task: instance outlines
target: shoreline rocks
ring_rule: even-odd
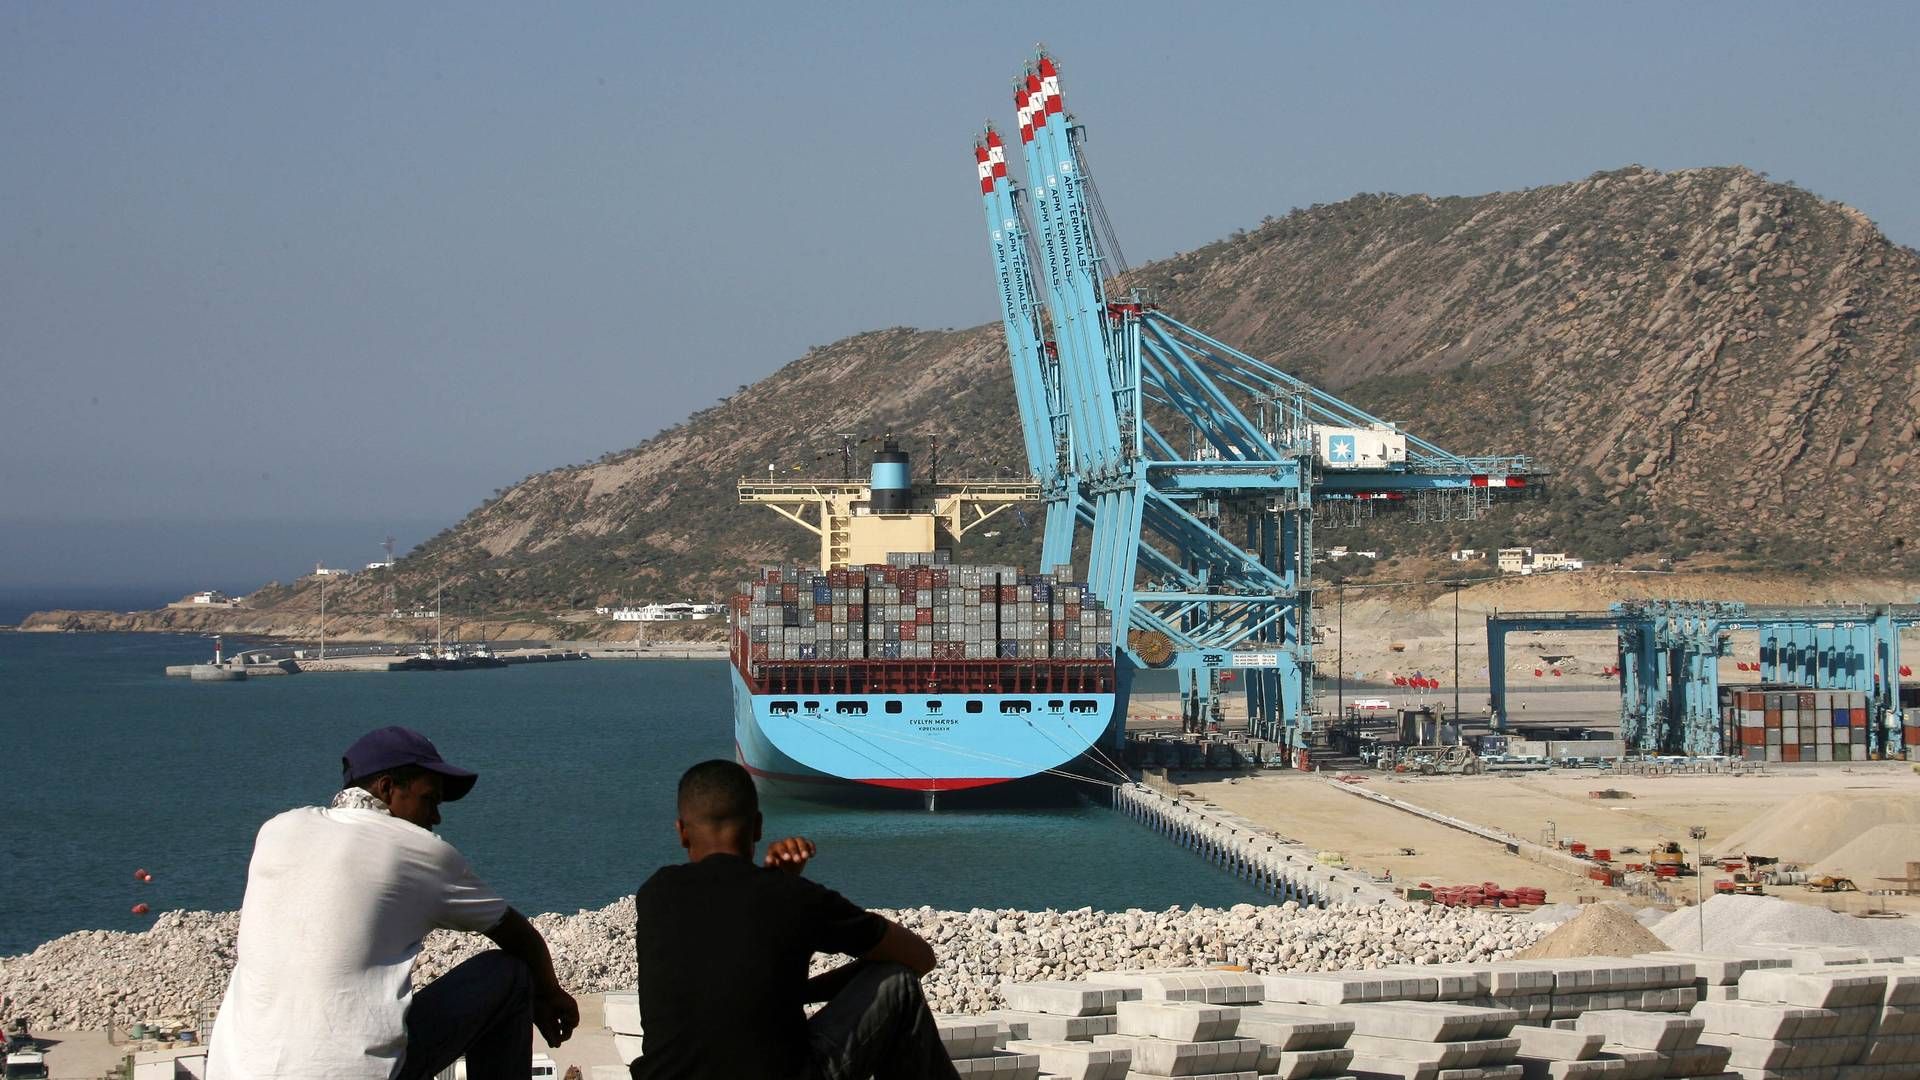
[[[932,941],[941,963],[922,983],[935,1011],[977,1013],[1004,1006],[1001,987],[1012,982],[1072,978],[1112,969],[1236,964],[1254,971],[1325,971],[1402,964],[1473,962],[1508,957],[1544,936],[1552,927],[1490,913],[1453,908],[1325,909],[1288,905],[1119,911],[938,910],[927,907],[880,911]],[[189,1023],[218,1006],[233,964],[238,913],[169,911],[144,932],[80,931],[47,942],[27,955],[0,958],[0,999],[10,999],[9,1016],[30,1016],[35,1029],[76,1030],[167,1020]],[[576,994],[629,988],[636,983],[633,900],[624,898],[601,909],[532,919],[549,942],[562,983]],[[415,966],[415,985],[422,985],[492,944],[484,936],[437,931],[429,936]],[[823,970],[841,961],[831,956],[815,962]]]

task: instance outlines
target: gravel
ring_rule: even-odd
[[[1681,908],[1669,914],[1650,929],[1674,949],[1725,952],[1747,944],[1793,944],[1874,946],[1900,949],[1909,954],[1920,954],[1920,926],[1909,920],[1862,919],[1813,906],[1769,897],[1722,895],[1707,899],[1703,912],[1696,908]],[[1706,932],[1704,947],[1699,926],[1704,914]]]
[[[922,982],[935,1011],[976,1012],[1004,1006],[999,987],[1013,981],[1076,977],[1099,971],[1218,963],[1242,965],[1253,971],[1324,971],[1412,963],[1483,961],[1509,956],[1546,934],[1548,927],[1500,915],[1455,908],[1321,909],[1292,904],[1124,912],[906,909],[881,912],[932,941],[942,963]],[[164,912],[146,932],[81,931],[51,941],[25,956],[0,958],[0,999],[11,999],[4,1015],[31,1017],[36,1028],[56,1030],[93,1029],[136,1022],[191,1023],[218,1004],[233,963],[237,913]],[[577,994],[630,988],[636,983],[633,901],[629,897],[599,910],[533,919],[551,945],[562,984]],[[416,963],[416,984],[428,981],[492,944],[480,935],[434,932]],[[831,967],[838,958],[821,958],[817,968]]]

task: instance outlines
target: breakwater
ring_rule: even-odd
[[[1405,906],[1390,886],[1348,868],[1328,864],[1308,845],[1282,836],[1211,804],[1170,796],[1135,783],[1114,789],[1115,810],[1139,821],[1281,901],[1320,906]]]
[[[1484,912],[1434,907],[1310,907],[1285,905],[1126,911],[904,908],[880,910],[933,943],[940,963],[922,984],[936,1012],[978,1012],[1005,1006],[1004,987],[1016,981],[1075,978],[1100,971],[1233,964],[1257,973],[1481,961],[1507,957],[1547,933],[1543,925]],[[218,1003],[232,968],[238,919],[234,913],[166,912],[145,932],[80,931],[49,941],[28,955],[0,958],[0,997],[12,999],[13,1014],[32,1017],[35,1029],[75,1030],[195,1018]],[[629,896],[598,910],[538,916],[533,920],[550,943],[561,983],[577,994],[629,989],[637,983],[634,906]],[[415,965],[415,984],[423,984],[492,944],[480,935],[434,932]],[[841,962],[839,957],[821,957],[819,970]]]

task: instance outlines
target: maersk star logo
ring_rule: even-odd
[[[1328,442],[1328,449],[1327,453],[1329,462],[1339,464],[1350,464],[1355,461],[1356,449],[1356,440],[1354,436],[1330,436]]]

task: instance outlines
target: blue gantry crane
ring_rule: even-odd
[[[1733,631],[1754,631],[1759,643],[1759,683],[1773,686],[1866,693],[1874,722],[1867,748],[1878,755],[1894,754],[1905,748],[1900,713],[1901,631],[1920,627],[1920,605],[1755,606],[1737,602],[1689,600],[1649,600],[1618,603],[1605,612],[1502,612],[1487,618],[1492,725],[1496,731],[1508,729],[1505,636],[1514,632],[1612,631],[1617,634],[1621,701],[1620,736],[1633,752],[1708,755],[1728,752],[1720,709],[1719,661],[1730,654]]]
[[[1065,110],[1057,66],[1042,50],[1017,84],[1015,98],[1026,186],[1009,176],[1004,143],[991,127],[976,143],[975,152],[1029,466],[1047,505],[1042,567],[1070,565],[1085,540],[1088,584],[1115,609],[1115,649],[1126,686],[1137,669],[1164,669],[1176,674],[1185,720],[1218,719],[1223,677],[1238,679],[1255,735],[1290,742],[1313,712],[1313,542],[1316,511],[1353,519],[1378,507],[1405,507],[1426,521],[1477,517],[1497,496],[1522,492],[1535,471],[1524,455],[1470,457],[1448,452],[1172,317],[1141,293],[1114,300],[1106,289],[1112,261],[1101,238],[1099,205],[1085,165],[1084,130]]]

